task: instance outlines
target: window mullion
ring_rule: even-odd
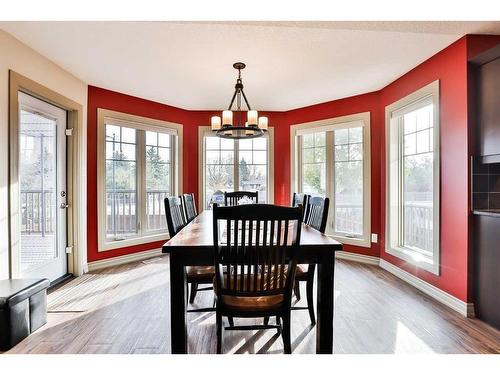
[[[330,228],[333,232],[334,227],[335,200],[335,180],[334,182],[335,174],[334,149],[334,131],[327,131],[325,138],[325,142],[326,150],[325,148],[326,168],[326,196],[330,198],[331,204],[331,209],[329,210],[327,224],[328,222],[327,231],[328,232]]]
[[[147,207],[146,200],[146,155],[145,148],[146,150],[145,141],[146,143],[145,135],[145,131],[137,129],[137,190],[137,209],[136,214],[138,218],[138,234],[141,235],[146,232],[146,224],[147,220],[146,207]]]

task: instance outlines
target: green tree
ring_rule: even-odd
[[[240,162],[239,169],[240,167],[240,181],[245,182],[250,180],[250,178],[251,172],[245,159],[243,158]]]
[[[146,152],[147,184],[147,189],[154,190],[168,190],[168,169],[159,155],[156,148],[150,147]]]

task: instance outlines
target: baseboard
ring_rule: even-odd
[[[158,256],[162,254],[161,249],[154,249],[125,255],[111,258],[92,262],[88,263],[88,268],[89,272],[97,270],[108,267],[120,265],[132,262],[146,259]]]
[[[468,317],[474,317],[474,307],[472,303],[467,303],[453,296],[434,286],[390,263],[383,259],[380,259],[380,267],[418,289],[427,295],[456,311],[462,315]]]
[[[338,259],[348,260],[367,264],[375,265],[379,265],[379,258],[377,257],[359,254],[345,251],[337,251],[335,254]]]

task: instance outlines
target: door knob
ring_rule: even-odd
[[[60,209],[65,209],[69,207],[69,205],[65,203],[61,203],[60,205]]]

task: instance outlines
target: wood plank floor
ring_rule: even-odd
[[[78,278],[49,294],[49,308],[55,312],[49,313],[48,324],[14,347],[9,353],[170,353],[170,339],[168,269],[168,258],[163,257],[97,271],[85,278]],[[334,353],[500,353],[500,332],[475,319],[467,319],[435,301],[378,267],[339,260],[336,265],[335,290]],[[224,353],[282,353],[282,341],[275,330],[262,331],[224,331]],[[189,353],[214,353],[216,348],[215,313],[188,313]],[[292,347],[294,353],[315,353],[315,328],[310,326],[307,311],[292,311]],[[199,292],[196,301],[197,307],[208,306],[213,302],[211,292]]]

